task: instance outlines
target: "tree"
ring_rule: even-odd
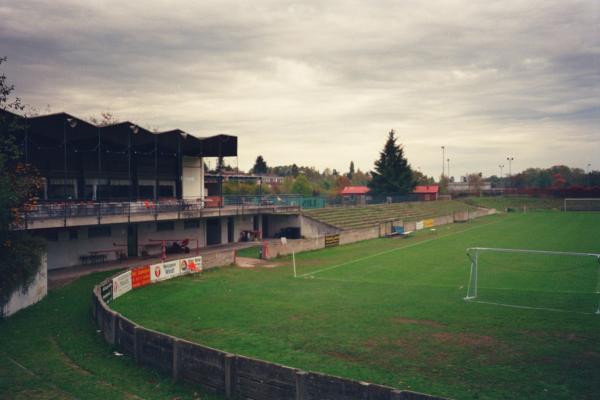
[[[347,175],[348,179],[352,180],[353,177],[355,173],[355,167],[353,161],[350,162],[349,171]]]
[[[0,73],[0,277],[0,315],[13,293],[18,290],[26,290],[33,281],[40,268],[42,255],[44,248],[44,243],[41,239],[31,236],[27,231],[13,228],[21,225],[20,214],[21,210],[30,206],[34,203],[36,193],[41,189],[41,180],[35,170],[21,161],[21,152],[20,145],[16,139],[25,128],[20,118],[13,113],[22,112],[25,108],[19,98],[10,99],[15,86],[7,84],[5,75]],[[0,59],[0,65],[6,61],[5,57]]]
[[[313,191],[309,181],[308,180],[304,175],[299,175],[294,181],[291,187],[291,192],[296,194],[300,194],[306,196],[311,196]]]
[[[406,159],[401,145],[396,144],[395,132],[392,129],[389,133],[383,150],[380,154],[380,158],[375,163],[375,171],[372,172],[372,179],[368,186],[374,195],[387,195],[406,194],[412,192],[415,186],[412,170]]]
[[[295,178],[297,177],[299,173],[299,169],[297,165],[294,163],[291,167],[291,175]]]
[[[413,179],[417,185],[430,185],[434,184],[435,181],[433,177],[430,177],[417,170],[413,170]]]
[[[470,193],[471,192],[480,192],[482,188],[483,184],[482,173],[472,173],[467,175],[467,180]]]
[[[89,122],[93,124],[98,126],[103,127],[115,124],[120,122],[117,117],[116,117],[109,111],[103,111],[105,112],[101,112],[99,117],[91,116],[88,119]]]
[[[266,174],[268,170],[268,167],[265,161],[262,156],[263,155],[259,155],[256,159],[254,166],[251,171],[255,174]]]

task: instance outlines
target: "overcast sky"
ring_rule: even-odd
[[[362,170],[371,170],[390,128],[396,131],[412,166],[430,175],[440,176],[442,165],[441,145],[446,145],[452,175],[459,176],[467,172],[498,173],[507,156],[514,157],[513,173],[529,166],[545,167],[560,164],[600,170],[600,1],[532,0],[472,1],[208,1],[28,1],[0,0],[0,54],[9,57],[5,72],[25,102],[42,111],[49,104],[53,112],[62,111],[85,117],[109,110],[120,119],[163,130],[179,128],[201,137],[224,132],[239,136],[239,167],[247,170],[261,153],[269,165],[296,164],[347,171],[350,159]]]

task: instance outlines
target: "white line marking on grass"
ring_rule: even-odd
[[[585,315],[594,315],[594,313],[590,313],[566,310],[550,308],[540,307],[525,306],[513,305],[502,303],[482,301],[479,300],[465,299],[465,301],[476,303],[506,307],[533,310],[538,310],[556,312]]]
[[[316,277],[304,277],[304,279],[314,279],[324,281],[328,281],[346,283],[355,283],[359,284],[363,283],[367,284],[384,285],[388,285],[400,287],[418,287],[441,288],[448,288],[460,290],[463,290],[463,287],[459,285],[444,285],[422,284],[411,284],[399,283],[384,281],[360,280],[352,279],[331,278]],[[565,291],[567,290],[559,291],[546,290],[528,289],[510,288],[496,287],[485,287],[479,286],[478,289],[483,290],[513,291],[516,292],[529,292],[551,294],[576,294],[591,295],[595,294],[594,292],[574,291]]]
[[[405,246],[395,248],[374,254],[331,266],[315,271],[303,274],[297,277],[304,277],[317,274],[323,272],[369,259],[397,251],[417,246],[426,243],[439,239],[444,238],[458,234],[463,233],[486,226],[500,222],[502,221],[493,221],[495,222],[488,223],[473,227],[460,231],[438,236]]]

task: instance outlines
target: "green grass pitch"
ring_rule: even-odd
[[[301,368],[438,395],[464,399],[548,398],[581,399],[597,398],[600,388],[600,316],[594,315],[598,298],[594,295],[599,271],[594,263],[577,265],[577,276],[572,280],[570,270],[562,274],[541,273],[533,270],[485,274],[483,262],[480,267],[481,295],[494,299],[494,290],[501,289],[499,302],[562,309],[566,312],[509,307],[465,301],[469,274],[469,261],[465,253],[467,248],[476,246],[600,253],[600,213],[537,212],[491,216],[470,223],[439,226],[435,231],[425,230],[408,239],[378,239],[296,255],[299,278],[293,278],[289,257],[276,260],[280,265],[274,268],[241,269],[232,267],[209,271],[200,276],[185,277],[139,289],[112,303],[113,308],[145,326],[225,350]],[[489,263],[498,267],[504,262]]]

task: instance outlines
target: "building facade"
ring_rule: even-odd
[[[197,251],[209,246],[236,242],[245,237],[244,232],[251,231],[260,236],[267,236],[293,215],[298,220],[298,208],[286,206],[241,205],[227,206],[223,199],[208,198],[205,181],[204,158],[237,156],[237,136],[219,135],[200,138],[180,130],[153,132],[128,121],[106,126],[97,126],[67,113],[60,113],[28,118],[3,111],[0,117],[12,120],[18,127],[14,134],[23,161],[34,166],[39,171],[43,184],[37,202],[20,211],[19,225],[13,229],[26,229],[46,239],[48,269],[133,257],[157,255],[169,248],[173,251]]]

